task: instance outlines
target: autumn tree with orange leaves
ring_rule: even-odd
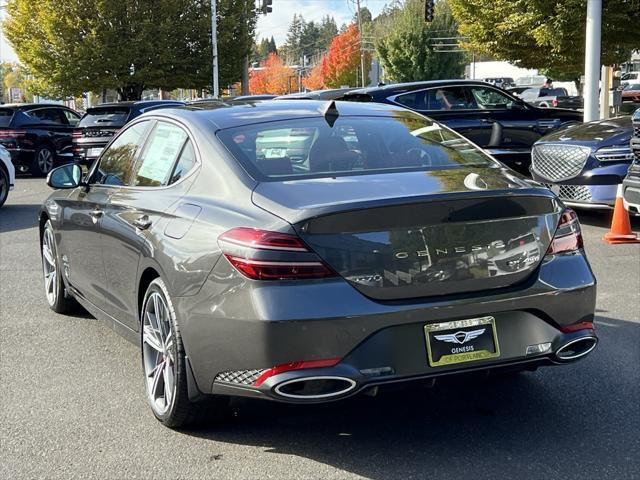
[[[360,66],[360,55],[359,32],[356,24],[351,24],[344,32],[334,38],[328,52],[321,62],[321,69],[325,86],[329,88],[338,88],[343,85],[358,86],[358,74]],[[365,58],[365,65],[370,63]]]
[[[359,31],[355,24],[351,24],[343,33],[334,37],[327,53],[321,60],[311,71],[308,77],[303,80],[303,84],[307,89],[314,90],[326,88],[338,88],[344,85],[357,86],[359,77],[360,61]],[[370,64],[370,58],[365,58],[365,65]]]
[[[261,70],[254,70],[250,72],[249,83],[249,90],[251,94],[273,94],[280,95],[288,93],[290,88],[297,90],[297,77],[294,70],[290,67],[285,65],[283,59],[276,53],[270,53],[263,65]]]

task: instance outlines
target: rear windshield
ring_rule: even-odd
[[[130,111],[129,107],[98,107],[88,109],[86,113],[79,122],[79,127],[92,126],[123,126],[127,121]]]
[[[386,171],[451,169],[469,165],[493,165],[493,160],[462,137],[443,126],[421,117],[349,117],[341,116],[331,127],[323,117],[271,122],[240,127],[219,131],[218,137],[248,172],[258,179],[282,179],[302,177],[330,177],[338,175],[377,173]]]
[[[1,108],[0,111],[0,127],[7,127],[10,125],[12,118],[14,114],[14,110],[6,108]]]

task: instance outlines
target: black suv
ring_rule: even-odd
[[[528,173],[533,143],[546,134],[566,125],[582,122],[583,116],[581,112],[552,108],[540,108],[532,106],[503,90],[485,82],[465,80],[440,80],[397,84],[356,90],[347,93],[340,99],[352,101],[369,101],[399,105],[419,112],[451,128],[486,150],[496,158],[510,167],[523,173]]]
[[[80,115],[73,110],[64,106],[55,104],[10,104],[0,106],[0,143],[10,152],[13,164],[19,172],[30,172],[34,175],[43,176],[59,163],[66,163],[72,160],[72,137],[73,129],[80,119]]]
[[[169,100],[152,100],[148,101],[139,101],[108,103],[89,108],[83,116],[73,134],[73,154],[76,162],[89,164],[98,157],[113,135],[117,132],[129,121],[148,111],[164,108],[185,106],[185,102]]]

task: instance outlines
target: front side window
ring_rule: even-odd
[[[232,128],[218,132],[218,137],[245,169],[260,179],[282,179],[300,177],[328,177],[337,175],[380,173],[387,171],[451,169],[469,165],[490,165],[494,162],[485,154],[459,135],[439,124],[418,115],[399,114],[391,117],[339,117],[332,127],[324,118],[310,118],[280,121]]]
[[[170,178],[176,159],[181,152],[188,137],[185,131],[181,128],[175,125],[164,122],[158,122],[150,135],[136,168],[134,184],[136,186],[154,187],[166,185]]]
[[[473,97],[473,101],[477,104],[477,108],[482,109],[503,109],[512,108],[516,102],[511,98],[499,91],[494,89],[483,87],[470,87],[471,92]]]
[[[137,154],[142,145],[151,122],[149,121],[144,121],[135,124],[124,130],[103,153],[99,160],[99,164],[97,170],[94,175],[93,182],[106,185],[128,185],[132,179],[136,160]]]

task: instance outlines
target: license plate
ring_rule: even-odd
[[[265,158],[282,158],[286,156],[287,150],[283,148],[268,148],[266,149],[265,150]]]
[[[87,150],[87,157],[98,157],[101,153],[103,149],[104,148],[90,148],[88,149]]]
[[[494,317],[489,316],[485,317],[424,325],[429,365],[433,367],[450,365],[467,362],[499,357],[500,355]]]

